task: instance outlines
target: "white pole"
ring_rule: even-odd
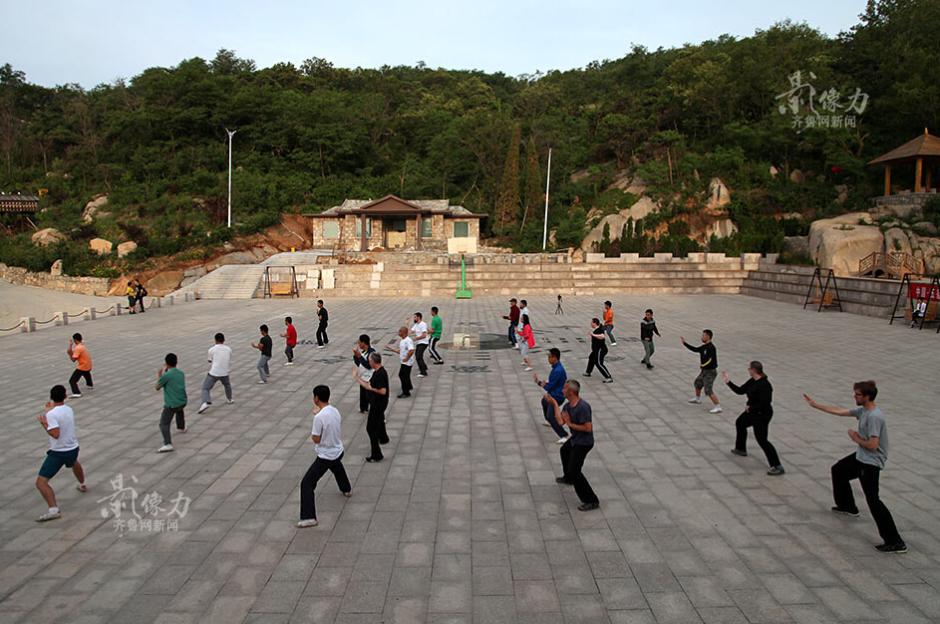
[[[226,128],[226,133],[227,131],[229,141],[228,152],[228,200],[227,223],[228,227],[231,228],[232,216],[231,206],[232,186],[232,139],[237,130],[233,130],[231,131]]]
[[[546,181],[545,204],[544,216],[543,235],[543,253],[546,249],[547,245],[548,206],[549,208],[549,189],[551,166],[551,157],[552,151],[550,147],[548,155],[548,160]]]

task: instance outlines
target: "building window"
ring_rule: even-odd
[[[333,220],[323,221],[322,230],[323,238],[328,239],[335,239],[339,237],[339,225],[337,221]]]
[[[453,222],[453,235],[456,239],[456,237],[469,237],[469,223],[465,222]]]
[[[432,222],[430,218],[422,219],[421,236],[423,238],[430,238],[433,236],[432,231]]]
[[[366,237],[371,239],[372,235],[372,218],[366,218]],[[362,223],[361,219],[357,218],[356,221],[356,237],[361,239],[362,233]]]

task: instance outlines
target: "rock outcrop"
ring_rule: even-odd
[[[109,240],[98,238],[94,238],[89,241],[89,248],[100,256],[110,254],[113,247],[113,245]]]
[[[602,239],[605,225],[609,226],[610,240],[619,239],[624,226],[631,217],[635,222],[646,217],[657,209],[656,203],[648,197],[644,196],[630,207],[622,210],[617,213],[608,215],[602,219],[587,235],[583,240],[580,248],[584,251],[589,252],[593,251],[593,246],[595,242],[599,243]]]
[[[720,178],[715,177],[709,182],[708,197],[706,205],[707,210],[714,212],[722,211],[725,206],[731,202],[730,192],[727,187]]]
[[[839,276],[854,276],[858,273],[859,261],[872,253],[884,250],[884,237],[879,228],[873,224],[869,213],[858,212],[813,222],[810,227],[809,240],[809,253],[819,266],[825,269],[831,268]]]
[[[36,232],[31,236],[31,240],[35,245],[46,246],[67,240],[66,235],[54,228],[45,228]]]
[[[117,247],[117,254],[119,258],[123,258],[137,249],[138,247],[137,243],[133,241],[125,241],[127,242],[120,243]]]
[[[93,197],[92,200],[87,203],[83,211],[82,220],[85,223],[92,223],[99,214],[100,209],[108,203],[108,194],[101,194]]]

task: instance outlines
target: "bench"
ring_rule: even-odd
[[[937,314],[939,302],[933,301],[928,304],[924,320],[928,322],[937,320]],[[912,320],[913,306],[915,306],[917,302],[912,302],[912,306],[908,307],[905,312],[905,318],[908,322]]]
[[[272,296],[291,296],[293,293],[292,284],[289,282],[272,282],[270,285],[270,291]]]

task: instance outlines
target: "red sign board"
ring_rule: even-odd
[[[940,290],[935,286],[931,287],[931,284],[917,283],[910,283],[909,296],[911,300],[917,300],[921,298],[928,299],[928,294],[931,301],[940,301]]]

